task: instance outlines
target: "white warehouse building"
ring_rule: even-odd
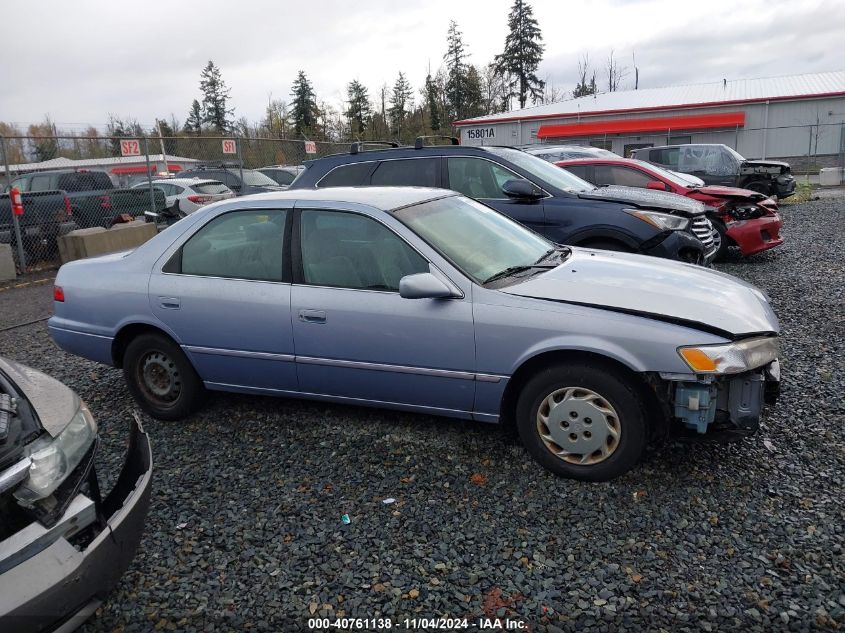
[[[842,166],[845,159],[845,71],[839,71],[758,79],[726,80],[712,83],[611,92],[593,95],[455,122],[462,144],[523,146],[537,143],[590,145],[604,148],[627,157],[632,149],[649,146],[692,143],[719,143],[728,145],[749,159],[784,159],[800,170],[815,170],[819,167]]]

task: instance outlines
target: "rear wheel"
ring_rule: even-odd
[[[746,184],[744,188],[763,194],[768,196],[772,194],[772,188],[769,182],[764,180],[757,180]]]
[[[199,408],[205,391],[203,384],[185,355],[175,343],[162,335],[152,333],[142,334],[131,341],[127,347],[124,357],[123,368],[129,390],[142,409],[157,419],[168,420],[178,420],[186,417]]]
[[[543,467],[557,475],[585,481],[606,481],[622,475],[633,467],[640,458],[646,443],[646,430],[643,401],[630,378],[610,367],[579,364],[561,364],[545,368],[525,384],[517,404],[517,425],[520,436],[527,450]]]

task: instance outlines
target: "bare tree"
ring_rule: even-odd
[[[551,82],[549,74],[547,75],[544,82],[544,87],[540,102],[545,104],[558,102],[563,100],[566,96],[566,92]]]
[[[589,53],[584,53],[578,63],[578,67],[579,81],[572,94],[574,98],[596,94],[598,91],[596,83],[596,72],[590,68]]]
[[[622,82],[627,75],[629,70],[627,66],[620,66],[618,62],[614,57],[614,51],[612,48],[611,50],[605,66],[607,81],[608,91],[613,92],[618,90]]]

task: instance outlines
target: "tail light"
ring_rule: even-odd
[[[102,209],[107,210],[112,210],[112,206],[110,196],[104,195],[99,197],[100,204]]]
[[[186,198],[191,202],[197,204],[204,204],[208,203],[212,201],[212,196],[206,195],[190,195]]]
[[[65,297],[64,292],[62,287],[58,286],[54,286],[53,291],[53,295],[54,301],[61,302],[65,302]]]
[[[69,197],[65,196],[64,201],[64,206],[65,212],[67,217],[71,217],[73,215],[71,202]]]

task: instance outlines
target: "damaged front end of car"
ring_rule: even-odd
[[[38,372],[2,360],[0,370],[0,470],[0,630],[12,633],[71,630],[83,622],[98,606],[128,566],[139,544],[148,508],[152,463],[149,441],[137,418],[131,424],[128,448],[124,464],[112,490],[103,497],[94,464],[99,442],[96,422],[84,403],[62,384]]]
[[[669,416],[681,425],[672,425],[689,435],[708,435],[726,438],[750,435],[758,430],[764,404],[774,405],[780,393],[780,366],[778,358],[779,342],[775,335],[749,338],[721,345],[694,346],[679,348],[678,353],[692,371],[692,374],[660,374],[665,401],[669,403]]]

